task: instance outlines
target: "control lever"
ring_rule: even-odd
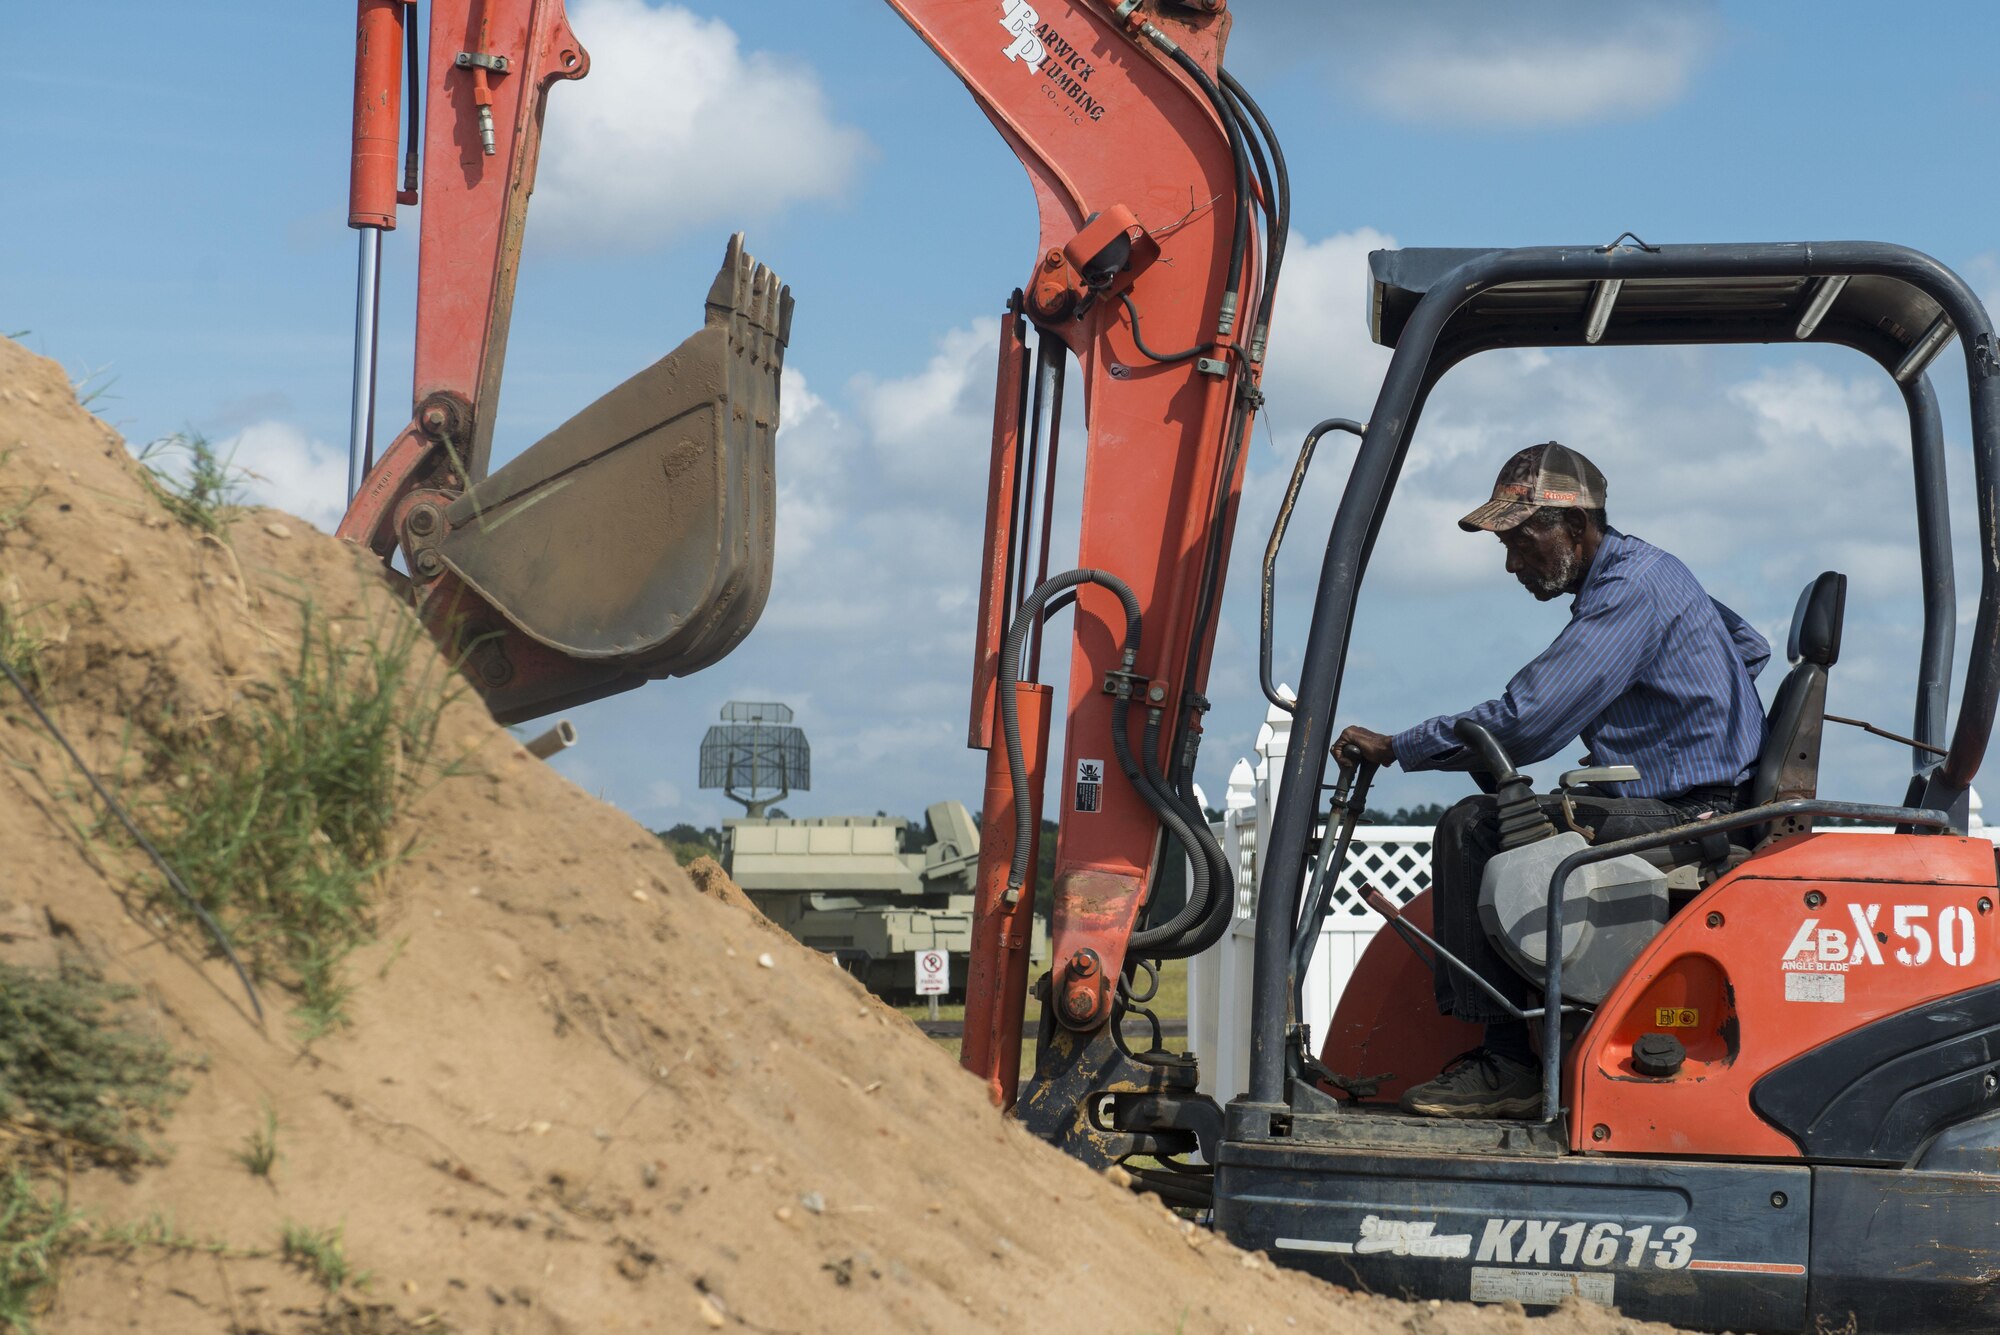
[[[1454,724],[1454,731],[1461,743],[1476,754],[1494,781],[1498,807],[1501,850],[1506,851],[1556,835],[1555,827],[1543,814],[1533,792],[1530,780],[1518,772],[1489,730],[1470,718],[1461,718]]]
[[[1341,872],[1345,868],[1354,831],[1365,809],[1369,790],[1378,766],[1365,760],[1359,748],[1350,744],[1335,748],[1339,775],[1328,808],[1326,822],[1293,943],[1290,960],[1293,988],[1293,1016],[1296,1029],[1304,1029],[1296,1018],[1303,1013],[1304,979]]]

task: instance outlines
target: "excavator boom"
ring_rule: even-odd
[[[1015,1103],[1034,889],[1022,870],[1033,866],[1054,701],[1035,679],[1046,619],[1074,601],[1062,758],[1050,976],[1043,999],[1048,1032],[1022,1115],[1040,1131],[1072,1149],[1101,1134],[1087,1122],[1093,1094],[1160,1090],[1157,1075],[1128,1069],[1111,1023],[1130,952],[1161,958],[1195,953],[1226,924],[1230,905],[1212,838],[1190,795],[1206,678],[1282,243],[1272,167],[1248,146],[1253,107],[1219,66],[1230,22],[1221,0],[889,1],[954,70],[1029,172],[1042,229],[1033,264],[1001,325],[970,743],[989,755],[963,1061],[1003,1106]],[[1066,371],[1072,361],[1081,380],[1086,433],[1078,570],[1052,575],[1048,538]],[[1197,862],[1195,894],[1171,909],[1152,890],[1159,870],[1189,855]]]

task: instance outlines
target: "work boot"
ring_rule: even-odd
[[[1399,1102],[1403,1111],[1431,1116],[1473,1118],[1525,1118],[1540,1112],[1542,1093],[1540,1072],[1534,1065],[1481,1048],[1464,1054],[1453,1060],[1437,1078],[1406,1091]]]

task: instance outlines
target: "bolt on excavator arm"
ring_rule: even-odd
[[[1091,1124],[1086,1104],[1103,1091],[1160,1092],[1160,1080],[1123,1059],[1110,1026],[1130,954],[1190,954],[1229,920],[1235,885],[1200,847],[1208,826],[1189,796],[1207,672],[1275,283],[1272,248],[1245,244],[1272,198],[1249,175],[1247,96],[1219,70],[1230,19],[1220,0],[888,0],[955,73],[1026,167],[1039,209],[1041,237],[1021,294],[1002,321],[970,742],[989,756],[963,1059],[1003,1107],[1015,1104],[1034,887],[1017,869],[1033,867],[1053,705],[1032,671],[1058,578],[1048,583],[1048,515],[1060,406],[1042,455],[1041,405],[1073,355],[1083,386],[1087,442],[1062,755],[1051,961],[1038,1070],[1020,1109],[1031,1125],[1089,1160],[1130,1152]],[[1186,855],[1196,860],[1199,902],[1172,916],[1146,908],[1160,866]]]
[[[519,260],[550,89],[588,73],[590,57],[569,27],[562,0],[431,0],[427,61],[417,70],[414,0],[358,0],[355,146],[350,225],[393,228],[397,203],[422,202],[412,416],[352,496],[338,535],[406,565],[413,605],[503,722],[515,722],[713,664],[745,637],[763,608],[771,576],[780,373],[793,310],[789,290],[733,238],[707,300],[704,326],[664,358],[617,386],[495,473],[488,468]],[[400,50],[409,37],[412,126],[422,105],[421,185],[411,157],[400,193],[394,175]],[[357,356],[357,424],[364,397]]]

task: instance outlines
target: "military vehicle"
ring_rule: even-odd
[[[962,996],[965,955],[970,950],[974,885],[980,849],[979,828],[963,803],[948,800],[928,806],[923,827],[899,817],[733,818],[724,820],[722,865],[762,912],[807,945],[831,954],[878,996],[898,1000],[914,994],[916,957],[919,951],[942,950],[955,957],[951,975],[952,994]],[[1036,919],[1030,955],[1036,963],[1047,960],[1047,926]]]

